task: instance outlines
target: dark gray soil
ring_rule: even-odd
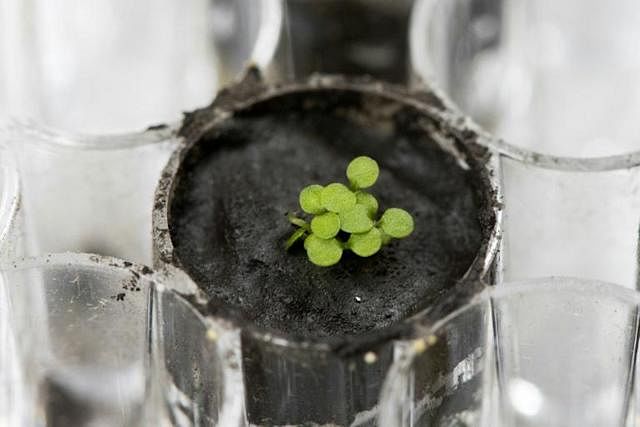
[[[454,156],[446,152],[416,125],[416,113],[406,108],[399,109],[387,119],[373,117],[361,106],[359,97],[341,96],[335,99],[325,93],[286,105],[273,102],[235,116],[216,128],[190,149],[178,173],[169,211],[171,236],[178,262],[212,299],[208,307],[211,312],[292,336],[319,339],[357,335],[389,326],[410,316],[442,296],[469,268],[480,249],[487,227],[481,225],[481,192],[487,190],[477,172],[461,167]],[[415,220],[415,232],[408,238],[394,242],[372,257],[363,259],[346,252],[340,264],[329,268],[316,267],[308,261],[301,244],[289,252],[283,251],[283,243],[294,229],[284,216],[290,211],[299,211],[298,192],[310,183],[346,182],[345,171],[348,162],[357,155],[369,155],[377,160],[381,168],[380,180],[372,190],[380,202],[382,208],[399,207],[411,212]]]

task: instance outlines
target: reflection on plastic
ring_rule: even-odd
[[[6,147],[0,144],[0,262],[18,256],[22,253],[22,227],[19,209],[21,196],[17,169],[11,153]]]

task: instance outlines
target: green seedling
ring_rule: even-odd
[[[376,161],[366,156],[361,156],[351,160],[346,172],[350,187],[340,183],[331,183],[325,186],[314,184],[306,187],[299,193],[299,204],[303,211],[311,217],[310,221],[289,214],[288,219],[296,229],[285,243],[285,249],[289,249],[298,241],[303,240],[308,259],[316,265],[326,267],[334,265],[340,261],[344,250],[349,250],[361,257],[368,257],[375,254],[393,239],[405,238],[411,234],[414,229],[413,217],[407,211],[397,208],[389,208],[376,220],[379,204],[373,195],[362,190],[373,186],[379,177],[379,168]]]

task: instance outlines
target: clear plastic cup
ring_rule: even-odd
[[[153,194],[163,166],[178,142],[171,127],[129,135],[93,137],[62,134],[30,126],[14,125],[4,135],[17,158],[22,187],[22,200],[21,209],[24,220],[26,254],[35,255],[66,251],[96,253],[151,264],[151,214],[153,207]]]
[[[488,289],[469,304],[437,322],[418,330],[418,338],[404,343],[386,380],[380,403],[380,424],[386,427],[405,426],[525,426],[530,427],[636,425],[638,405],[636,367],[640,293],[616,285],[566,278],[550,278],[515,283]]]
[[[504,201],[503,231],[504,235],[502,256],[504,281],[510,281],[555,275],[578,277],[613,282],[632,288],[638,287],[638,233],[640,229],[640,193],[637,186],[640,181],[640,156],[621,156],[615,159],[563,159],[543,157],[532,158],[513,152],[501,154],[502,189]]]
[[[240,330],[227,323],[213,321],[199,312],[193,298],[198,298],[195,286],[185,275],[177,270],[172,270],[172,286],[155,285],[153,294],[151,318],[151,354],[153,402],[157,405],[155,412],[170,421],[170,425],[189,426],[221,426],[238,427],[247,425],[244,412],[244,402],[245,390],[242,378],[242,364],[240,346]],[[182,289],[176,288],[175,283],[184,285]]]
[[[0,424],[9,426],[130,426],[145,425],[147,405],[152,403],[147,394],[149,373],[148,362],[148,306],[151,287],[158,278],[146,267],[111,258],[94,255],[67,253],[2,262],[0,272]]]
[[[122,0],[83,2],[64,0],[54,5],[38,0],[30,3],[8,2],[0,15],[1,55],[6,58],[5,79],[0,79],[0,95],[6,102],[10,121],[0,137],[15,153],[23,186],[22,204],[27,235],[26,254],[33,255],[65,251],[98,253],[149,264],[151,260],[151,216],[153,193],[162,167],[176,143],[182,111],[210,104],[218,87],[234,79],[251,60],[266,61],[274,47],[263,28],[280,27],[277,3],[266,2],[258,5],[252,0],[233,0],[144,1],[133,4]]]
[[[269,4],[259,4],[251,0],[190,0],[179,2],[168,0],[142,0],[134,3],[122,0],[80,2],[73,0],[61,0],[55,4],[42,0],[28,2],[7,2],[0,17],[0,53],[4,57],[3,78],[0,82],[0,98],[4,92],[7,113],[12,117],[32,120],[41,125],[73,133],[114,134],[140,131],[151,125],[179,120],[182,112],[209,104],[217,89],[234,79],[249,61],[271,56],[270,40],[260,40],[262,25],[280,27],[278,22],[273,23]]]
[[[583,158],[615,155],[639,150],[640,126],[636,118],[640,109],[638,90],[640,79],[640,52],[635,41],[640,35],[640,13],[634,0],[615,0],[605,3],[596,0],[542,1],[458,0],[418,0],[412,17],[411,48],[412,67],[416,76],[438,84],[459,107],[490,131],[518,147],[551,155]]]

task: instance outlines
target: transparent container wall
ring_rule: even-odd
[[[155,295],[153,320],[154,342],[153,349],[155,389],[159,391],[170,419],[177,425],[209,426],[304,425],[366,426],[374,425],[378,395],[386,372],[392,361],[392,344],[391,339],[371,352],[365,361],[365,351],[330,352],[327,348],[305,345],[270,336],[259,336],[212,317],[204,317],[194,309],[193,296],[185,297],[171,290],[162,290]]]
[[[405,426],[441,426],[462,425],[469,426],[552,427],[622,425],[636,425],[635,414],[637,405],[635,372],[636,368],[639,293],[614,285],[570,279],[554,278],[513,284],[488,290],[473,303],[454,313],[424,332],[422,338],[405,345],[387,379],[381,402],[381,424],[386,427]]]
[[[640,50],[636,42],[640,35],[640,10],[634,0],[615,0],[607,2],[574,0],[566,1],[544,0],[532,2],[525,0],[418,0],[412,20],[411,43],[412,65],[417,77],[434,79],[462,109],[493,133],[520,147],[559,156],[588,157],[611,155],[637,150],[640,145],[640,123],[637,119],[640,109]]]
[[[32,119],[38,123],[68,131],[97,134],[139,131],[153,124],[178,121],[182,112],[209,104],[213,98],[216,90],[238,74],[250,59],[260,31],[264,8],[252,0],[190,0],[178,2],[171,0],[148,0],[132,2],[124,0],[62,1],[31,0],[4,2],[0,35],[6,75],[0,93],[6,92],[8,112],[15,117]]]
[[[20,210],[20,187],[17,169],[10,150],[0,143],[0,262],[17,256],[22,253],[22,234],[23,230],[21,221]]]
[[[189,301],[174,291],[158,288],[154,295],[152,318],[152,334],[153,388],[162,403],[161,411],[166,414],[172,425],[185,426],[221,426],[238,427],[245,424],[243,412],[244,398],[244,387],[242,379],[239,332],[220,323],[211,322],[198,313]]]
[[[502,156],[502,177],[504,204],[503,235],[503,278],[507,281],[545,276],[560,275],[609,281],[633,288],[637,286],[638,264],[638,236],[640,220],[640,194],[637,187],[640,182],[640,166],[619,160],[610,170],[597,170],[604,162],[586,164],[569,160],[566,169],[534,161],[524,162],[508,156]],[[585,166],[585,170],[580,171],[580,166]]]
[[[243,374],[246,387],[246,414],[250,425],[302,425],[371,426],[377,414],[376,404],[385,375],[392,362],[393,354],[393,341],[389,338],[378,343],[358,346],[353,343],[346,343],[332,351],[328,347],[316,346],[305,343],[287,341],[269,336],[257,337],[245,329],[242,335]]]
[[[146,275],[150,270],[109,258],[77,254],[63,254],[34,259],[19,260],[2,264],[0,272],[0,397],[0,424],[10,426],[141,426],[146,399],[147,309],[151,281]]]
[[[171,128],[117,137],[83,137],[59,134],[27,126],[15,126],[5,135],[18,160],[23,192],[21,206],[28,238],[25,243],[28,255],[67,251],[96,253],[118,257],[151,265],[151,218],[154,191],[162,170],[177,142],[172,136]]]
[[[366,74],[382,80],[398,83],[405,83],[410,76],[409,60],[408,33],[411,9],[414,0],[324,0],[320,1],[298,0],[266,0],[281,7],[282,24],[278,34],[274,34],[277,40],[277,46],[273,60],[268,66],[268,76],[275,80],[302,79],[314,73],[322,73],[356,75]]]

